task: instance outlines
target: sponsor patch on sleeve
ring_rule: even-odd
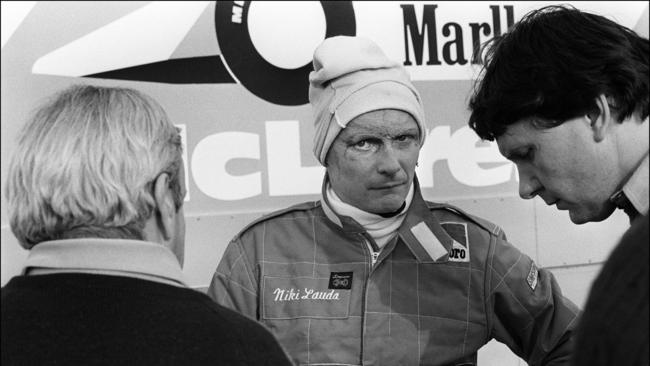
[[[538,269],[535,264],[536,263],[532,262],[530,270],[526,280],[530,288],[534,291],[537,285],[538,281]]]

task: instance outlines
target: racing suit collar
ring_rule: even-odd
[[[449,253],[453,244],[453,240],[442,227],[439,222],[432,214],[427,204],[422,197],[419,183],[416,176],[414,179],[415,190],[412,202],[406,217],[398,230],[398,234],[420,263],[443,263],[448,261]]]
[[[420,263],[442,263],[448,261],[448,254],[454,241],[445,231],[432,214],[422,196],[417,175],[413,180],[414,190],[413,197],[405,218],[398,230],[398,234]],[[331,208],[326,192],[329,176],[325,173],[321,190],[322,209],[330,221],[347,233],[353,234],[364,233],[365,229],[351,217],[339,215]]]

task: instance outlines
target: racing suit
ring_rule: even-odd
[[[537,268],[532,260],[506,241],[505,235],[499,227],[449,205],[423,201],[416,178],[414,196],[397,236],[380,251],[370,236],[351,218],[337,215],[328,205],[325,191],[321,201],[300,204],[268,215],[250,224],[232,239],[219,263],[207,293],[218,303],[236,310],[266,325],[274,334],[297,365],[476,365],[477,350],[493,338],[502,342],[531,365],[568,365],[572,344],[572,334],[578,311],[577,307],[562,295],[557,283],[549,271]]]

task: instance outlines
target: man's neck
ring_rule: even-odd
[[[619,165],[622,171],[625,175],[621,183],[619,190],[630,177],[643,160],[648,155],[649,147],[649,121],[647,117],[642,121],[635,112],[630,118],[623,121],[617,128],[617,147],[619,159]]]

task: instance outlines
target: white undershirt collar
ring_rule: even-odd
[[[414,193],[413,182],[405,199],[405,204],[401,212],[395,216],[386,218],[379,215],[367,212],[342,201],[338,195],[334,191],[328,181],[326,189],[327,198],[331,207],[330,208],[339,215],[350,217],[359,223],[374,240],[380,249],[382,248],[394,237],[403,221],[410,206]]]

